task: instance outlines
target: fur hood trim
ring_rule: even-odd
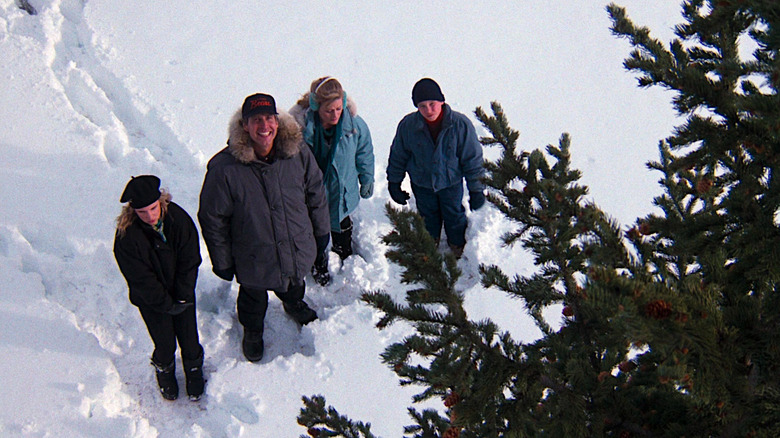
[[[280,111],[278,118],[278,127],[276,136],[274,140],[274,148],[279,158],[288,158],[293,156],[300,152],[301,145],[303,140],[301,131],[295,120],[290,114]],[[256,160],[255,152],[251,144],[249,135],[243,128],[241,108],[240,107],[231,119],[228,130],[228,150],[232,156],[242,163],[247,164]]]
[[[306,114],[309,109],[309,91],[302,96],[294,106],[290,108],[289,113],[301,127],[305,126],[305,122]],[[354,117],[357,115],[357,105],[350,95],[347,95],[347,108],[351,116]]]

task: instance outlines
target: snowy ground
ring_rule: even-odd
[[[398,267],[386,261],[381,236],[391,230],[383,209],[388,197],[384,169],[396,123],[412,109],[411,86],[425,75],[438,80],[448,101],[455,109],[471,115],[475,107],[500,101],[526,149],[557,143],[562,132],[572,133],[574,165],[582,170],[593,199],[625,225],[650,210],[658,176],[647,171],[643,162],[657,158],[657,141],[668,135],[675,121],[667,92],[637,89],[635,79],[620,66],[629,51],[628,44],[611,36],[604,3],[568,0],[543,5],[539,2],[329,2],[183,1],[150,2],[66,0],[30,0],[39,13],[30,17],[9,0],[0,0],[0,152],[0,377],[0,436],[168,437],[297,436],[305,432],[295,421],[302,395],[322,394],[344,414],[372,423],[375,434],[386,437],[401,436],[413,388],[399,388],[395,375],[379,362],[380,351],[409,332],[402,323],[380,332],[373,327],[378,315],[358,300],[361,291],[382,289],[402,298]],[[207,391],[204,400],[165,402],[157,393],[149,358],[152,346],[137,310],[128,302],[126,286],[114,262],[111,246],[120,192],[131,175],[157,173],[178,203],[194,216],[206,161],[225,144],[228,119],[249,93],[270,92],[282,108],[290,108],[315,77],[338,76],[371,128],[377,161],[375,194],[355,214],[358,257],[350,257],[342,268],[332,254],[333,283],[326,287],[310,286],[307,297],[321,319],[299,330],[272,297],[266,324],[266,356],[259,364],[246,363],[240,351],[241,329],[234,310],[237,287],[213,276],[205,247],[197,290],[200,334],[206,353]],[[518,338],[531,339],[539,334],[515,302],[479,286],[477,264],[497,264],[508,272],[526,274],[533,268],[528,255],[500,246],[500,235],[511,227],[492,207],[471,215],[461,283],[472,318],[491,317]],[[667,42],[679,17],[677,2],[622,1],[636,22],[650,26],[656,36]],[[559,317],[559,309],[549,309],[552,323]]]

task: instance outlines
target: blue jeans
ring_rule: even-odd
[[[467,225],[467,220],[464,207],[462,203],[463,197],[463,186],[461,182],[436,192],[431,189],[412,184],[412,190],[415,196],[418,213],[423,217],[426,229],[437,242],[440,238],[442,223],[449,243],[454,246],[464,246],[466,242],[465,237],[465,232]]]

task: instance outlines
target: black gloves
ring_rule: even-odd
[[[226,281],[232,281],[234,274],[234,268],[232,267],[229,268],[224,270],[217,269],[216,267],[213,267],[213,271],[217,276]]]
[[[485,197],[484,193],[480,190],[481,191],[469,191],[469,206],[471,211],[475,211],[482,207],[485,203]]]
[[[388,190],[391,197],[393,201],[401,205],[406,205],[407,201],[410,197],[409,193],[406,192],[401,189],[401,183],[388,183]]]
[[[187,309],[193,305],[193,303],[191,302],[184,302],[178,301],[180,302],[174,302],[172,306],[166,313],[172,315],[178,315],[182,313]]]

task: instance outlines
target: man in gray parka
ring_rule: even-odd
[[[247,98],[230,122],[228,145],[210,160],[200,196],[198,218],[210,256],[214,273],[226,281],[232,281],[234,274],[240,286],[237,301],[238,318],[244,329],[242,348],[247,359],[253,362],[262,360],[264,320],[268,304],[268,290],[274,291],[283,304],[284,310],[300,324],[306,324],[317,319],[317,313],[303,301],[305,290],[304,278],[311,269],[317,253],[324,251],[329,242],[330,220],[321,172],[309,148],[303,143],[300,129],[292,117],[286,114],[278,114],[273,96],[265,94],[254,94]]]

